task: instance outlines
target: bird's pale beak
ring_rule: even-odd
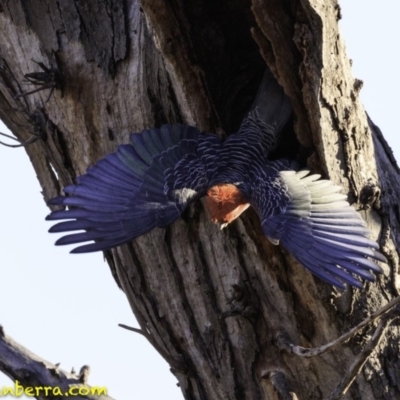
[[[228,223],[222,223],[224,224],[220,224],[220,230],[225,229],[223,228],[227,227]]]

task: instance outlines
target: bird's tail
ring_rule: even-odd
[[[280,132],[287,122],[292,113],[292,109],[290,100],[269,69],[266,69],[255,99],[253,103],[242,122],[239,132],[251,130],[256,126],[262,135],[264,143],[267,148],[264,150],[271,152],[278,142]]]

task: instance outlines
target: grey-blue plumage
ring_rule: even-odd
[[[302,264],[320,278],[340,288],[347,284],[362,287],[362,279],[373,281],[381,269],[375,261],[386,262],[376,243],[368,238],[369,232],[360,216],[347,202],[339,187],[305,170],[295,171],[290,160],[269,161],[268,156],[279,142],[281,130],[291,115],[291,103],[270,72],[266,72],[255,100],[236,134],[230,135],[223,143],[216,135],[202,133],[193,127],[181,125],[165,125],[158,129],[150,129],[130,135],[130,144],[120,146],[116,152],[105,157],[78,179],[76,184],[64,188],[66,195],[51,200],[49,204],[68,206],[67,210],[52,212],[46,219],[64,221],[53,226],[49,232],[85,231],[67,235],[58,240],[56,244],[84,243],[72,251],[78,253],[105,250],[123,244],[157,227],[166,227],[178,218],[190,202],[205,195],[212,219],[216,222],[228,223],[239,216],[250,204],[258,213],[264,233],[273,244],[280,243]]]
[[[51,220],[75,219],[71,221],[58,223],[51,228],[49,232],[64,232],[84,229],[86,232],[73,234],[62,237],[56,244],[72,244],[96,240],[96,242],[78,247],[72,251],[78,253],[103,250],[115,247],[147,232],[155,227],[166,227],[178,218],[189,202],[206,194],[208,180],[216,167],[221,144],[217,136],[202,134],[194,127],[179,125],[170,126],[166,125],[158,129],[146,130],[139,134],[131,134],[131,144],[120,146],[115,153],[108,155],[94,166],[88,169],[87,173],[77,179],[77,184],[64,188],[64,192],[70,196],[52,199],[48,204],[71,206],[75,208],[53,212],[46,219]]]

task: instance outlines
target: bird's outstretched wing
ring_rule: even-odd
[[[80,233],[74,233],[63,237],[56,242],[57,245],[81,243],[95,241],[76,248],[71,252],[81,253],[105,250],[122,244],[149,231],[155,227],[165,227],[177,219],[190,202],[205,194],[210,180],[218,167],[218,157],[221,145],[217,135],[203,134],[193,127],[181,125],[165,125],[158,129],[151,129],[131,135],[131,144],[120,146],[115,153],[110,154],[88,169],[87,173],[77,179],[77,184],[66,187],[63,191],[69,196],[52,199],[48,204],[68,206],[68,210],[54,211],[45,219],[50,220],[71,220],[55,224],[49,232],[85,231]]]
[[[347,203],[345,195],[338,193],[341,189],[328,180],[319,180],[320,175],[310,175],[308,170],[296,171],[280,171],[276,176],[276,188],[269,189],[276,193],[268,194],[279,206],[269,210],[263,215],[262,208],[258,205],[263,202],[256,196],[255,201],[255,208],[259,212],[264,233],[275,243],[280,242],[300,263],[321,279],[342,289],[346,288],[345,283],[361,288],[362,284],[359,278],[374,282],[375,278],[373,273],[381,273],[381,269],[374,261],[387,262],[384,256],[378,252],[378,244],[368,238],[369,230],[365,227],[365,223],[356,211]]]

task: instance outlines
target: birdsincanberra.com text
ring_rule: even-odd
[[[46,397],[61,396],[67,397],[82,396],[94,395],[95,396],[107,395],[107,388],[94,386],[93,387],[83,386],[77,385],[71,386],[64,390],[58,386],[29,386],[23,387],[17,380],[13,386],[4,386],[0,388],[0,397],[5,397],[9,396],[14,397],[20,397],[24,395],[28,397],[35,397],[42,396]]]

